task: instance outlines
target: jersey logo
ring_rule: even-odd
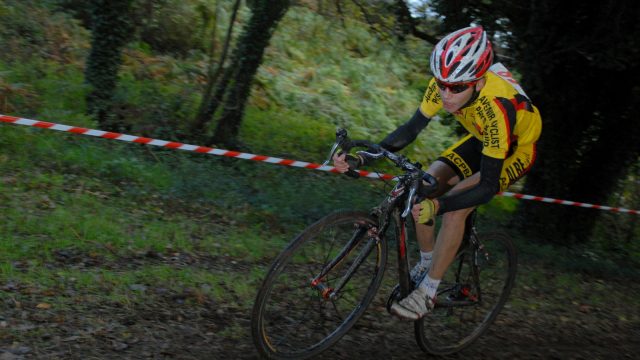
[[[472,170],[462,157],[453,151],[450,152],[444,155],[447,159],[457,167],[465,178],[471,176],[472,174]]]
[[[436,91],[437,86],[436,85],[435,81],[434,80],[431,85],[427,88],[427,90],[424,95],[424,101],[427,102],[432,102],[436,105],[440,103],[440,95],[438,91]]]

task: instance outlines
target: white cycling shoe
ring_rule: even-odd
[[[432,311],[435,305],[435,299],[429,298],[428,297],[425,289],[418,287],[405,298],[398,301],[394,301],[391,306],[390,311],[401,318],[413,321],[418,320]]]

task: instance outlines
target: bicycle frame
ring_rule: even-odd
[[[257,295],[252,317],[252,332],[255,344],[263,356],[284,359],[307,358],[323,352],[345,335],[364,313],[375,297],[382,284],[388,258],[388,238],[397,239],[398,283],[393,289],[387,301],[387,311],[396,302],[409,295],[418,279],[410,279],[408,227],[414,225],[408,218],[415,203],[437,188],[437,181],[430,175],[421,170],[421,165],[366,141],[350,142],[344,129],[336,132],[336,141],[329,155],[330,160],[340,147],[344,152],[355,146],[367,147],[371,153],[357,152],[371,158],[388,158],[403,172],[395,178],[396,183],[380,204],[368,213],[341,210],[323,217],[296,236],[274,261]],[[440,283],[440,287],[432,318],[427,321],[422,318],[414,322],[416,341],[425,352],[438,355],[445,355],[461,350],[477,339],[495,319],[506,301],[513,284],[517,259],[513,242],[506,236],[497,233],[488,239],[486,250],[478,237],[474,224],[475,212],[471,212],[465,224],[464,236],[454,260]],[[345,174],[359,178],[359,173],[350,168]],[[358,166],[357,159],[351,156],[347,161],[352,166]],[[496,253],[491,257],[499,262],[490,261],[488,250]],[[318,260],[317,251],[324,252]],[[481,278],[490,280],[481,283]]]
[[[311,280],[311,285],[321,292],[322,296],[325,300],[335,299],[340,291],[367,257],[372,249],[380,240],[374,226],[368,226],[368,229],[363,227],[357,228],[351,238],[335,258],[326,265],[316,277]],[[322,281],[327,274],[334,268],[339,265],[342,261],[359,243],[364,231],[368,231],[368,241],[363,251],[358,256],[352,265],[334,288],[327,287]]]
[[[414,174],[398,177],[398,182],[379,206],[374,208],[371,214],[378,220],[376,224],[359,224],[350,239],[340,251],[320,272],[317,276],[310,280],[310,285],[318,290],[325,300],[332,300],[338,297],[341,290],[368,256],[374,247],[381,241],[385,241],[384,235],[390,224],[391,218],[395,223],[396,237],[398,241],[397,248],[399,280],[402,295],[406,296],[411,290],[407,252],[407,237],[406,218],[410,212],[411,206],[416,195],[417,181],[421,179]],[[363,238],[365,231],[367,243],[346,272],[333,288],[326,286],[323,281],[324,277],[333,269],[341,264],[342,260],[354,250]],[[409,188],[409,193],[405,190]]]
[[[396,211],[392,214],[397,225],[396,228],[397,233],[396,237],[398,241],[397,247],[398,265],[398,271],[400,290],[401,297],[406,297],[411,292],[412,288],[409,272],[409,266],[407,252],[407,230],[406,217],[404,218]]]
[[[417,191],[426,175],[430,186],[425,188],[433,192],[437,187],[437,180],[421,170],[421,164],[408,161],[405,157],[397,155],[367,141],[351,141],[345,129],[339,129],[336,133],[336,141],[332,147],[328,157],[324,164],[328,164],[330,160],[340,147],[345,152],[354,147],[366,147],[370,152],[359,151],[359,154],[375,159],[385,157],[392,161],[406,173],[397,178],[397,183],[380,205],[372,210],[372,214],[378,221],[377,226],[371,225],[364,227],[357,228],[351,238],[334,259],[324,266],[318,275],[311,279],[310,284],[313,288],[317,289],[325,300],[336,299],[340,291],[367,257],[376,244],[384,240],[383,235],[386,231],[392,217],[396,225],[396,236],[398,243],[399,282],[401,286],[401,295],[406,296],[411,290],[408,266],[406,236],[406,220],[417,197]],[[364,231],[367,231],[367,244],[334,288],[327,287],[322,280],[334,268],[340,265],[343,259],[357,247]],[[350,169],[347,174],[352,177],[359,177],[358,173]]]

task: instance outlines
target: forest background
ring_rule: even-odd
[[[483,25],[493,36],[498,59],[511,69],[542,113],[544,122],[537,166],[513,191],[543,196],[636,209],[640,208],[640,127],[633,125],[638,112],[640,89],[633,74],[638,74],[640,6],[633,2],[605,1],[595,5],[578,2],[532,1],[517,5],[506,1],[418,1],[318,0],[282,1],[147,0],[87,1],[70,0],[0,1],[0,113],[15,116],[313,162],[323,162],[338,126],[348,129],[352,137],[379,140],[409,118],[416,108],[429,78],[428,58],[434,43],[446,33],[472,23]],[[26,355],[46,353],[57,330],[44,324],[70,324],[69,313],[94,307],[107,309],[115,305],[134,311],[165,298],[197,306],[215,303],[240,311],[249,306],[266,264],[304,226],[336,208],[367,208],[379,201],[388,184],[269,165],[161,150],[6,125],[0,127],[0,282],[5,313],[0,321],[0,350],[27,348]],[[480,226],[507,229],[517,240],[526,264],[548,270],[522,278],[527,287],[546,281],[544,274],[566,273],[551,288],[574,282],[589,310],[601,303],[600,292],[613,292],[619,283],[640,275],[640,246],[637,216],[497,197],[481,209]],[[452,117],[442,114],[403,154],[427,164],[463,133]],[[242,333],[242,324],[229,320],[221,336]],[[635,300],[625,320],[638,327],[638,308]],[[591,281],[610,282],[591,298]],[[118,335],[116,342],[130,348],[134,344]],[[237,284],[238,272],[250,280]],[[378,170],[394,172],[383,164]]]

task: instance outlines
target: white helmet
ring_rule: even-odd
[[[458,30],[448,35],[438,42],[433,51],[431,57],[430,65],[433,75],[442,82],[449,83],[472,82],[481,78],[491,65],[493,60],[493,53],[491,44],[481,26],[469,27]]]

